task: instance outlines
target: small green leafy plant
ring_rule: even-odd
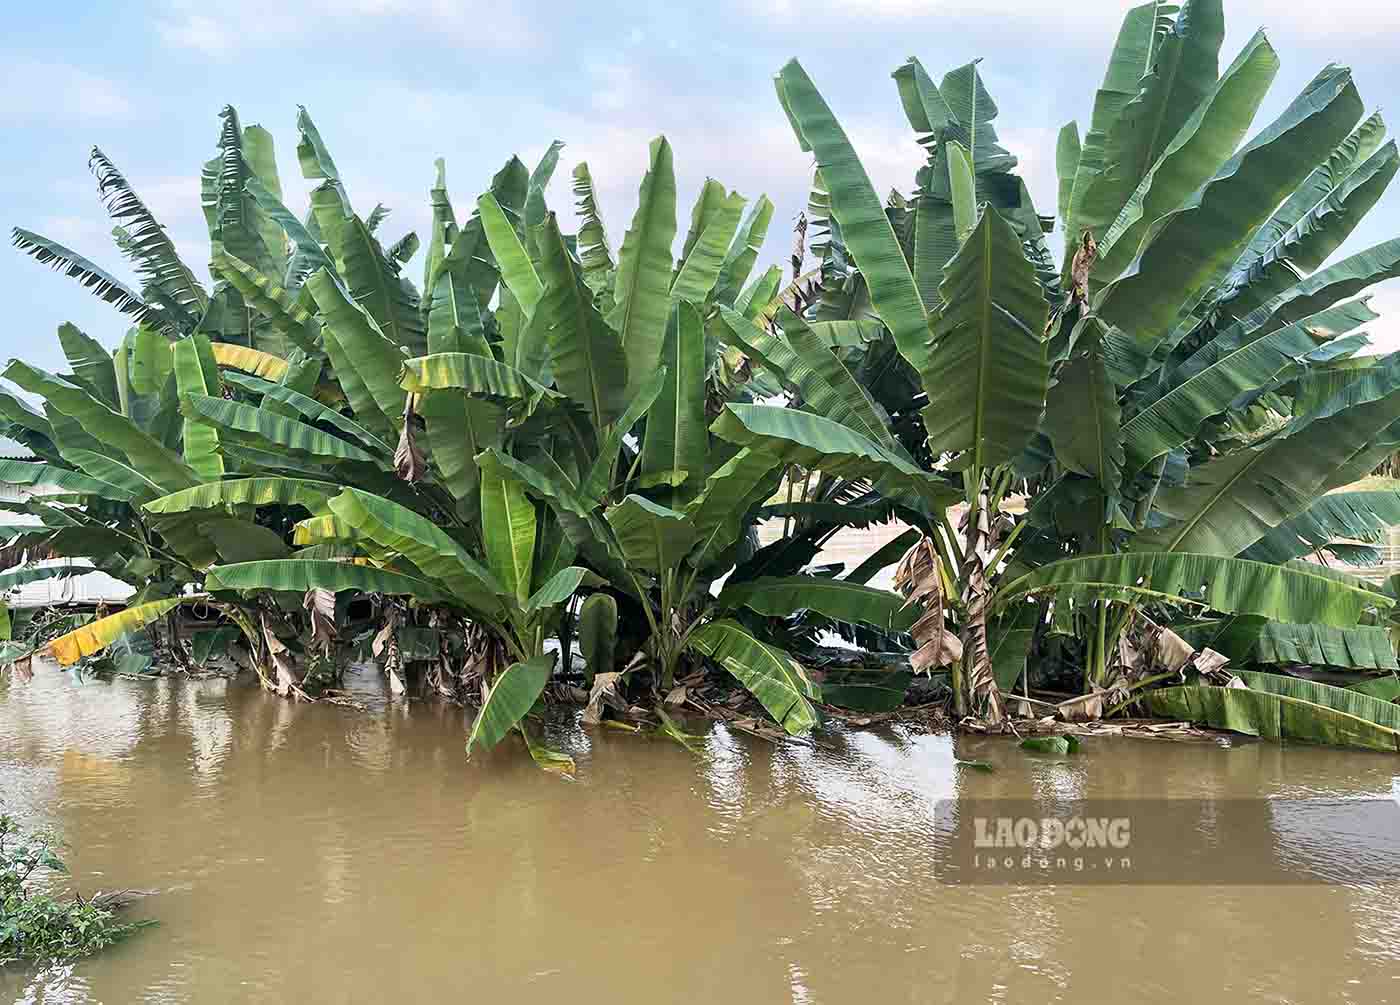
[[[153,921],[122,922],[114,909],[97,897],[85,900],[75,893],[70,899],[59,899],[32,880],[41,871],[66,874],[68,870],[56,852],[58,844],[48,833],[24,834],[11,816],[0,814],[0,967],[24,960],[71,960],[103,950],[138,929],[151,925]]]

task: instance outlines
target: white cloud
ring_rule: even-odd
[[[213,18],[199,14],[189,14],[181,18],[159,21],[157,27],[158,35],[167,43],[176,47],[193,49],[209,54],[222,54],[233,45],[233,37]]]
[[[38,233],[95,260],[100,264],[106,250],[112,248],[111,225],[99,210],[89,215],[52,215],[41,218],[32,228]]]
[[[23,61],[0,68],[0,90],[7,96],[0,106],[0,123],[42,125],[60,121],[127,121],[138,115],[138,109],[126,92],[115,81],[72,65],[58,62]]]
[[[634,69],[626,64],[616,63],[604,63],[588,67],[588,72],[594,80],[591,90],[593,106],[600,112],[615,112],[625,109],[631,102],[636,91],[637,77]]]
[[[213,57],[226,57],[237,51],[308,39],[329,26],[373,32],[383,37],[386,32],[430,33],[437,42],[470,42],[476,49],[519,46],[530,36],[525,20],[506,5],[487,3],[483,0],[269,0],[249,0],[210,13],[207,7],[189,0],[166,0],[164,14],[156,19],[156,33],[170,47],[191,49]]]
[[[1085,0],[1070,4],[1028,3],[1023,0],[745,0],[753,11],[788,18],[838,17],[851,22],[871,19],[894,22],[919,21],[932,25],[949,19],[1008,18],[1029,26],[1053,26],[1059,30],[1108,25],[1115,29],[1133,3],[1116,0]],[[1282,4],[1274,0],[1232,0],[1225,8],[1226,24],[1260,26],[1322,37],[1348,36],[1369,39],[1382,32],[1400,28],[1400,9],[1366,0],[1332,0],[1323,16],[1316,7],[1305,4]]]

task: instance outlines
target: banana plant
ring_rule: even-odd
[[[1387,597],[1317,566],[1244,553],[1333,490],[1366,473],[1390,440],[1400,404],[1385,376],[1389,365],[1346,367],[1363,340],[1355,330],[1375,316],[1354,294],[1397,273],[1392,241],[1313,272],[1350,232],[1394,174],[1397,158],[1377,115],[1367,119],[1347,70],[1328,66],[1279,117],[1241,145],[1278,62],[1262,32],[1220,73],[1221,5],[1205,0],[1182,7],[1149,3],[1128,13],[1085,140],[1068,126],[1058,142],[1059,209],[1068,251],[1061,269],[1047,268],[1041,224],[990,122],[998,112],[973,64],[951,72],[936,86],[915,59],[894,73],[904,110],[929,156],[913,197],[881,204],[836,118],[799,63],[789,63],[777,77],[778,94],[801,146],[817,159],[812,205],[819,215],[820,287],[803,308],[808,323],[878,321],[883,330],[873,344],[833,349],[887,414],[910,455],[962,493],[960,512],[931,514],[930,563],[919,595],[941,611],[924,626],[929,659],[952,663],[960,707],[995,721],[1005,715],[1001,693],[1025,672],[1027,645],[1053,628],[1086,638],[1085,690],[1106,686],[1118,636],[1133,618],[1165,606],[1349,628],[1391,606]],[[787,434],[762,443],[770,451],[794,450],[803,441]],[[1005,511],[1011,496],[1024,496],[1025,515]],[[754,366],[782,365],[756,351]]]
[[[676,227],[674,172],[669,144],[658,138],[639,192],[639,207],[615,260],[594,206],[586,165],[573,172],[583,226],[575,240],[566,239],[534,189],[521,214],[503,205],[495,188],[478,199],[476,215],[459,228],[443,220],[435,289],[445,299],[469,285],[468,267],[484,244],[500,267],[501,301],[489,326],[479,300],[454,301],[441,340],[429,331],[430,354],[404,363],[400,387],[424,419],[438,477],[519,486],[542,506],[541,523],[608,585],[612,611],[643,620],[645,628],[610,621],[592,631],[623,640],[621,665],[648,668],[655,688],[669,689],[682,658],[710,656],[754,692],[779,722],[796,733],[815,723],[816,686],[791,656],[725,614],[757,610],[769,617],[801,597],[800,607],[888,628],[900,619],[898,598],[888,592],[811,577],[763,580],[712,599],[709,586],[732,568],[754,520],[782,477],[783,462],[725,438],[718,425],[706,428],[714,405],[715,374],[727,345],[728,316],[756,316],[773,292],[771,277],[746,282],[773,209],[763,198],[745,217],[742,199],[710,180],[697,199],[679,263],[670,258]],[[898,461],[880,454],[845,461],[861,478],[896,470]],[[492,407],[501,415],[491,437],[476,436],[477,417]],[[589,666],[589,674],[616,672],[612,663]],[[437,445],[441,443],[457,447],[449,458]],[[618,646],[602,648],[616,662]]]
[[[253,521],[251,511],[152,512],[147,504],[172,492],[186,492],[236,471],[243,465],[212,427],[180,418],[181,396],[222,402],[223,378],[214,347],[198,333],[172,343],[165,335],[146,328],[135,328],[113,356],[70,324],[60,328],[60,340],[74,373],[55,375],[17,360],[10,363],[4,377],[43,401],[41,412],[5,391],[6,413],[29,433],[26,442],[40,460],[7,462],[0,478],[56,491],[23,505],[41,521],[16,539],[33,554],[92,558],[98,568],[136,588],[129,611],[144,611],[148,620],[163,616],[201,583],[204,569],[217,559],[285,553],[283,538],[274,528]],[[109,621],[115,632],[109,637],[93,625],[87,637],[113,640],[142,622],[130,618]],[[55,644],[60,656],[69,649]]]

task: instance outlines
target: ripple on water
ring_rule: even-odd
[[[539,771],[514,739],[467,762],[463,749],[469,716],[433,702],[388,702],[378,673],[351,673],[348,685],[371,711],[284,702],[242,682],[83,682],[42,667],[31,684],[0,689],[0,798],[31,820],[55,825],[73,845],[72,864],[81,884],[153,887],[163,892],[140,907],[163,922],[116,951],[66,969],[0,976],[0,994],[31,1002],[458,1000],[464,992],[522,1002],[559,1000],[893,1001],[1215,1001],[1224,984],[1240,997],[1287,1002],[1395,999],[1400,901],[1385,887],[1065,886],[1050,888],[946,885],[936,862],[945,837],[934,809],[941,799],[1212,798],[1391,795],[1398,762],[1383,756],[1311,748],[1094,740],[1074,759],[1030,757],[1007,741],[932,735],[902,726],[821,732],[810,745],[772,745],[716,724],[688,723],[703,739],[696,754],[664,739],[580,727],[575,713],[546,723],[545,740],[578,762],[573,782]],[[1325,851],[1325,821],[1262,815],[1260,833],[1222,854],[1280,856],[1279,836]],[[959,767],[956,759],[991,761],[991,773]]]

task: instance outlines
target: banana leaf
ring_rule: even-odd
[[[1194,604],[1224,613],[1260,615],[1282,621],[1299,623],[1314,622],[1345,627],[1355,626],[1366,610],[1388,610],[1395,602],[1355,581],[1344,580],[1320,566],[1303,568],[1303,562],[1284,567],[1212,555],[1175,553],[1127,553],[1062,559],[1011,580],[998,589],[991,604],[998,609],[1026,595],[1050,592],[1062,599],[1072,597],[1107,597],[1125,600],[1142,599]]]
[[[178,597],[132,606],[112,615],[87,623],[74,631],[49,641],[47,650],[60,665],[69,666],[85,656],[98,652],[128,632],[145,626],[193,598]]]
[[[776,722],[793,736],[809,731],[818,721],[817,711],[812,702],[821,700],[821,689],[809,678],[805,670],[786,651],[758,640],[737,622],[725,619],[711,622],[692,634],[688,642],[689,648],[711,659],[730,673],[760,701]]]
[[[1035,273],[1010,225],[989,205],[975,229],[946,268],[940,291],[943,304],[933,328],[933,341],[927,366],[919,373],[930,400],[923,413],[931,452],[963,453],[977,470],[1018,457],[1038,425],[1045,406],[1049,367],[1044,336],[1047,306]]]
[[[676,227],[676,187],[671,146],[663,136],[651,142],[649,167],[639,190],[639,204],[620,249],[613,293],[614,304],[606,320],[618,332],[626,360],[626,399],[630,399],[659,365],[670,304],[671,256]]]
[[[795,464],[840,478],[864,478],[917,494],[934,509],[953,504],[962,494],[938,475],[924,470],[843,425],[816,415],[778,406],[730,403],[712,425],[710,430],[720,438],[765,454],[777,461]]]
[[[886,631],[903,632],[909,629],[921,612],[906,605],[903,598],[889,591],[840,580],[801,575],[784,577],[764,577],[725,586],[716,601],[721,608],[747,607],[760,614],[772,617],[785,617],[799,610],[809,610],[841,622],[865,624]]]
[[[466,550],[430,520],[390,500],[354,488],[347,488],[328,502],[331,513],[356,535],[373,541],[392,553],[401,554],[424,574],[442,583],[449,594],[466,606],[499,620],[506,611],[499,598],[505,590],[488,569],[468,554]]]
[[[1331,707],[1288,695],[1244,688],[1187,685],[1146,691],[1140,701],[1151,714],[1198,723],[1273,740],[1291,740],[1390,752],[1400,751],[1400,731]]]
[[[1239,670],[1238,676],[1253,690],[1294,698],[1329,708],[1400,732],[1400,706],[1344,687],[1336,687],[1311,680],[1285,676],[1280,673],[1265,673],[1258,670]]]
[[[376,463],[376,458],[358,446],[324,432],[308,424],[289,419],[266,410],[231,400],[196,394],[185,394],[181,400],[181,411],[191,420],[216,426],[233,438],[250,441],[254,445],[330,461],[345,460]]]
[[[210,567],[206,574],[205,585],[208,590],[263,590],[302,593],[310,589],[325,589],[334,592],[349,590],[365,593],[409,595],[421,600],[446,600],[434,585],[422,579],[385,569],[331,560],[289,559],[248,562]]]
[[[339,483],[278,477],[254,477],[233,479],[207,483],[151,500],[143,506],[148,512],[164,514],[185,512],[196,509],[207,509],[238,504],[258,506],[277,505],[287,506],[299,505],[314,513],[323,511],[328,500],[342,489]]]
[[[874,307],[890,331],[901,354],[919,374],[928,368],[928,315],[902,249],[880,201],[844,130],[800,63],[793,59],[783,67],[776,80],[779,98],[803,150],[814,152],[820,174],[830,193],[831,214],[839,224],[842,238],[865,278]]]
[[[475,749],[491,749],[527,715],[544,689],[554,665],[554,654],[544,654],[526,661],[514,663],[505,669],[492,685],[474,721],[466,746],[468,756]]]

